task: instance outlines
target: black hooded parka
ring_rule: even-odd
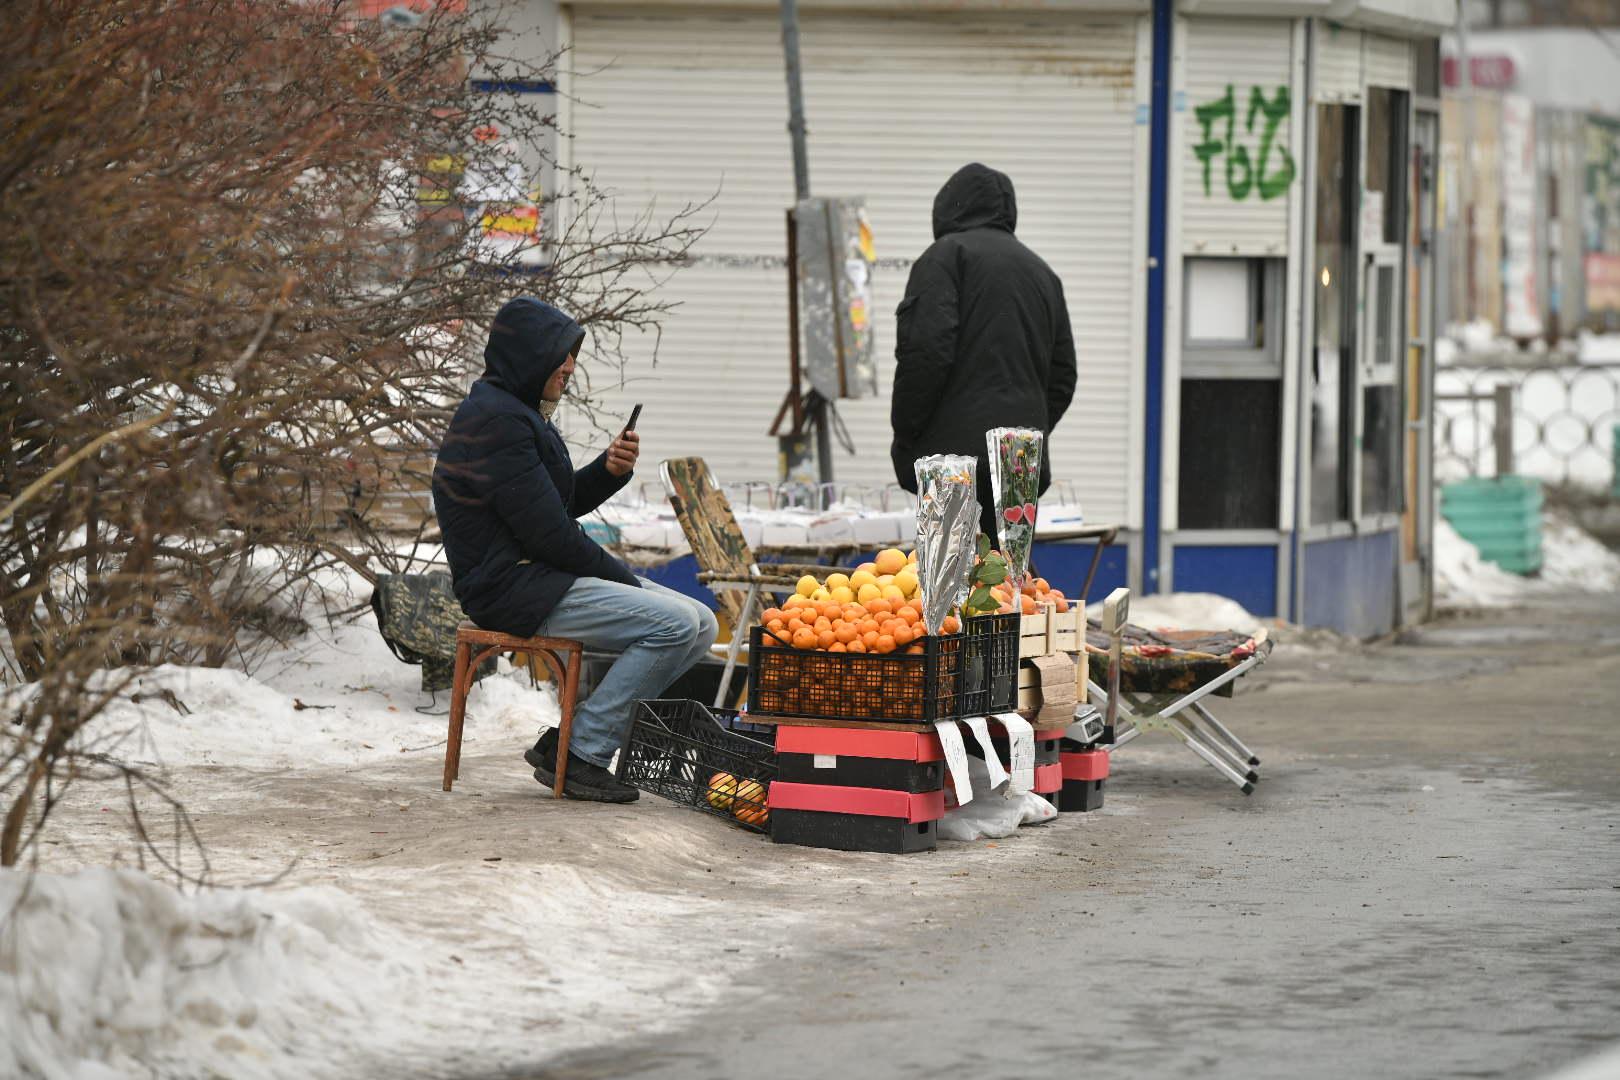
[[[496,315],[484,353],[486,368],[453,416],[432,473],[432,494],[456,596],[468,617],[485,629],[526,636],[533,634],[578,577],[595,577],[639,587],[639,582],[625,566],[586,535],[576,519],[592,511],[627,484],[630,476],[615,477],[606,469],[606,453],[576,471],[560,433],[538,410],[545,383],[579,348],[586,335],[580,326],[557,308],[525,296],[506,303]]]
[[[982,518],[986,530],[993,520],[984,432],[995,427],[1034,427],[1049,436],[1069,406],[1076,386],[1076,357],[1061,281],[1048,265],[1014,236],[1018,213],[1012,183],[1006,175],[980,164],[970,164],[957,171],[937,193],[932,212],[934,242],[912,266],[904,298],[897,309],[896,367],[891,401],[892,459],[898,483],[915,492],[914,459],[929,454],[961,454],[977,457]],[[1041,464],[1041,490],[1048,488],[1052,474],[1049,440]]]

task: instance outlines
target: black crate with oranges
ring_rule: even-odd
[[[779,639],[764,627],[754,626],[750,639],[748,713],[754,715],[881,723],[930,723],[962,716],[965,634],[923,636],[912,650],[887,653],[854,653],[795,648]]]

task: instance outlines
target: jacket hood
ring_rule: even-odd
[[[485,366],[484,379],[507,390],[525,404],[537,409],[546,381],[578,350],[586,335],[574,320],[555,307],[530,297],[520,297],[505,303],[495,317],[484,352]]]
[[[961,168],[944,184],[935,198],[932,215],[933,233],[936,240],[949,234],[982,227],[998,228],[1011,233],[1015,231],[1017,219],[1016,201],[1012,181],[1005,174],[978,163],[972,163]]]

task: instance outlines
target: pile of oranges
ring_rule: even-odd
[[[910,602],[894,600],[880,596],[864,602],[817,601],[795,594],[780,608],[767,609],[762,616],[765,644],[838,653],[922,653],[926,630],[917,607]],[[945,634],[954,634],[960,629],[958,619],[948,615],[942,628]]]
[[[1057,612],[1061,613],[1069,611],[1069,603],[1064,593],[1060,590],[1052,588],[1045,578],[1035,578],[1022,592],[1020,598],[1021,613],[1025,615],[1036,614],[1041,603],[1052,602]],[[1012,612],[1013,590],[1011,584],[1004,583],[991,587],[991,593],[999,603],[999,613],[1005,614]]]
[[[808,575],[798,581],[796,593],[779,608],[769,608],[761,615],[765,645],[840,653],[922,653],[926,629],[921,620],[922,602],[914,555],[888,548],[849,574],[832,573],[823,581]],[[946,619],[941,632],[952,635],[961,628],[955,616]]]

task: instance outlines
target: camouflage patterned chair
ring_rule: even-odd
[[[730,681],[742,648],[743,637],[760,609],[761,597],[772,599],[792,593],[803,574],[822,576],[844,568],[828,566],[780,563],[758,564],[727,499],[701,457],[666,459],[661,465],[661,476],[675,514],[699,567],[698,581],[714,593],[720,609],[733,627],[726,655],[726,666],[714,704],[718,707],[725,703]]]

